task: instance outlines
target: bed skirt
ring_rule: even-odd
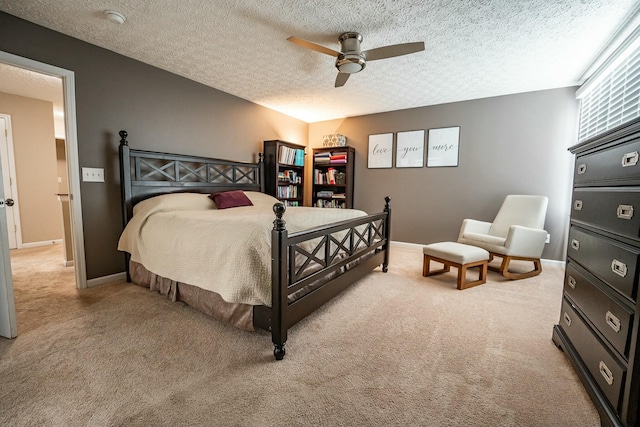
[[[139,285],[156,291],[168,297],[172,302],[180,301],[205,314],[244,330],[254,331],[253,320],[253,306],[248,304],[233,303],[225,302],[219,294],[191,285],[174,281],[151,272],[139,263],[130,260],[130,273],[132,281]]]
[[[157,291],[166,296],[173,302],[180,301],[205,314],[244,330],[255,331],[253,319],[254,311],[254,306],[249,304],[235,303],[230,303],[224,300],[218,293],[200,288],[196,286],[172,280],[156,274],[148,270],[140,263],[130,261],[130,273],[132,281],[141,286]],[[368,253],[325,275],[288,296],[289,304],[305,296],[374,255],[374,253]],[[304,276],[320,269],[319,264],[305,268]],[[337,255],[337,259],[343,258],[343,255]],[[299,266],[305,258],[301,258]]]

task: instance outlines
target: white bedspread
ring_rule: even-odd
[[[205,194],[182,193],[158,196],[139,203],[134,209],[134,215],[121,236],[118,245],[118,250],[129,252],[132,260],[141,264],[148,270],[161,276],[216,292],[227,302],[271,306],[271,232],[275,218],[272,207],[277,200],[270,196],[255,192],[245,192],[255,206],[218,210],[212,200]],[[304,207],[288,207],[283,218],[290,233],[330,223],[366,215],[363,211],[348,209],[324,209]]]

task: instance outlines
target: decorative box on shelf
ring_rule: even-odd
[[[346,137],[343,135],[336,133],[334,134],[324,135],[323,138],[323,147],[331,147],[346,146]]]

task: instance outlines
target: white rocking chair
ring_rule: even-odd
[[[511,279],[521,279],[535,276],[540,274],[542,270],[540,258],[546,241],[547,232],[543,229],[547,210],[548,198],[544,196],[514,195],[509,195],[505,199],[497,215],[492,223],[468,219],[464,219],[457,242],[483,248],[490,252],[490,262],[495,256],[503,258],[501,265],[498,269],[490,267],[493,271],[497,271],[505,277]],[[523,273],[509,272],[509,265],[512,260],[532,261],[534,265],[533,270]]]

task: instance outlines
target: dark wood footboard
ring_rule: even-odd
[[[381,265],[383,272],[387,271],[389,262],[390,198],[386,197],[386,204],[383,212],[290,234],[286,231],[285,222],[282,218],[285,211],[284,204],[275,204],[274,209],[276,216],[272,233],[272,308],[259,306],[254,309],[254,327],[271,331],[275,358],[280,361],[284,356],[288,329],[311,313],[375,268]],[[318,282],[322,284],[292,301],[290,296]],[[313,249],[301,247],[304,242],[313,242]],[[316,264],[316,268],[310,270],[306,268],[311,264]],[[321,282],[326,276],[332,279]]]

